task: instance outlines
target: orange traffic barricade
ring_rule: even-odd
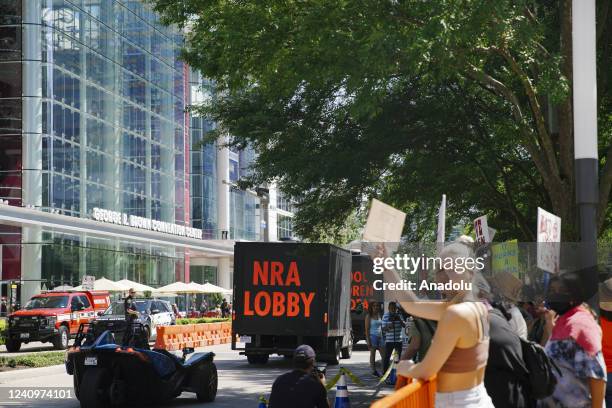
[[[376,401],[371,406],[371,408],[434,408],[435,404],[435,400],[436,384],[435,377],[427,381],[420,380],[414,381],[408,377],[398,376],[396,384],[396,389],[394,393]]]
[[[155,348],[170,350],[179,350],[188,347],[202,347],[210,345],[223,344],[231,342],[231,322],[224,322],[222,323],[207,323],[167,326],[160,326],[156,327],[157,333]]]

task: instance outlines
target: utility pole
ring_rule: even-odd
[[[598,182],[597,114],[596,50],[596,0],[572,0],[572,39],[573,73],[573,103],[576,200],[578,208],[580,231],[580,239],[581,267],[585,269],[588,276],[584,276],[589,296],[595,296],[597,292],[598,275],[597,270],[597,226]]]

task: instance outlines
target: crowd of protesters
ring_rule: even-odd
[[[393,351],[401,349],[401,360],[397,365],[398,374],[413,378],[426,379],[437,378],[436,406],[453,407],[564,407],[579,408],[612,406],[612,385],[607,387],[608,372],[612,371],[612,278],[600,286],[600,317],[585,303],[589,296],[584,292],[579,273],[565,273],[551,277],[544,296],[534,296],[526,300],[516,293],[491,288],[478,271],[457,272],[453,270],[435,270],[436,282],[469,281],[474,284],[472,291],[449,291],[442,293],[442,300],[419,299],[413,292],[393,292],[400,310],[408,314],[394,319],[397,310],[395,302],[389,303],[386,314],[379,303],[367,312],[366,328],[372,373],[378,375],[375,362],[376,350],[381,354],[384,369]],[[462,237],[443,248],[439,256],[443,258],[473,257],[473,239]],[[385,282],[397,282],[401,279],[394,270],[385,270]],[[408,340],[401,348],[396,331],[405,333]]]

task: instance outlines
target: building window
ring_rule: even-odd
[[[277,233],[278,239],[291,239],[294,237],[293,232],[293,222],[292,217],[278,214],[277,219]]]

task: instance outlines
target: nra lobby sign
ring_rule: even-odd
[[[114,224],[126,226],[179,236],[190,238],[202,239],[202,230],[185,226],[128,214],[124,213],[95,207],[92,211],[92,218],[97,221]]]

